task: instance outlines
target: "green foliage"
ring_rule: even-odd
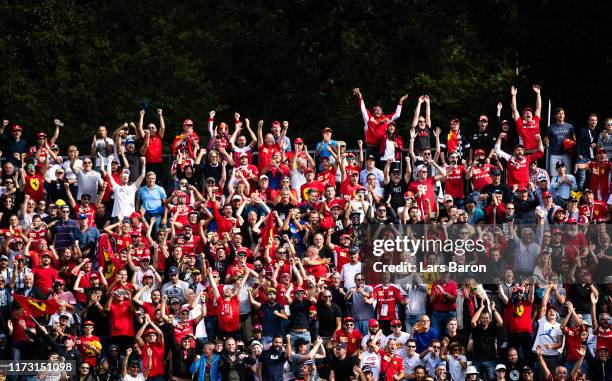
[[[4,54],[0,64],[0,112],[3,117],[24,125],[28,138],[36,131],[50,128],[52,119],[57,116],[67,123],[61,141],[85,147],[93,130],[102,123],[113,129],[124,121],[137,120],[139,101],[149,99],[151,109],[163,107],[171,135],[186,117],[194,119],[197,128],[204,129],[209,109],[216,109],[222,120],[231,120],[234,110],[253,120],[286,120],[306,138],[317,139],[320,128],[330,125],[339,139],[355,139],[355,130],[363,124],[350,89],[360,86],[369,106],[380,101],[387,113],[394,108],[398,98],[407,92],[410,96],[401,125],[407,126],[417,95],[431,94],[434,124],[446,128],[449,118],[460,117],[467,130],[481,113],[493,114],[497,100],[503,100],[508,109],[508,88],[511,83],[519,84],[521,102],[532,102],[532,95],[525,91],[532,81],[543,82],[544,98],[551,96],[569,108],[574,104],[577,112],[597,111],[604,101],[586,101],[588,94],[604,96],[610,76],[610,44],[593,24],[604,25],[607,1],[589,8],[579,1],[560,6],[556,2],[474,1],[393,0],[387,1],[348,0],[228,1],[171,2],[158,0],[131,2],[113,0],[103,1],[43,0],[36,2],[12,2],[0,1],[0,51]],[[602,54],[594,56],[585,54],[594,43]],[[146,118],[155,119],[151,111]],[[569,47],[579,48],[575,54]],[[554,38],[559,33],[564,40]]]

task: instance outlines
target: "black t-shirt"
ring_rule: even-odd
[[[408,184],[403,180],[403,174],[399,182],[395,185],[391,180],[384,188],[384,195],[391,195],[391,205],[394,210],[397,211],[397,209],[405,204],[404,198],[404,194],[408,188]]]
[[[290,306],[290,329],[294,330],[309,329],[310,325],[309,316],[309,308],[311,304],[307,299],[301,300],[294,299]]]
[[[341,311],[340,307],[336,304],[332,302],[331,306],[326,306],[323,301],[319,301],[317,308],[317,314],[319,322],[319,336],[324,337],[332,337],[337,328],[336,320],[337,317],[342,317]]]
[[[497,338],[499,334],[499,330],[495,322],[491,322],[485,330],[480,324],[472,330],[473,352],[474,359],[479,360],[496,360],[496,346]]]
[[[290,210],[295,208],[295,206],[290,203],[287,203],[286,205],[279,202],[279,203],[274,206],[273,210],[278,212],[280,218],[284,220],[288,214]]]
[[[342,360],[336,357],[331,361],[330,368],[334,371],[334,375],[336,380],[349,380],[351,376],[354,376],[353,369],[354,366],[357,365],[357,358],[354,356],[346,356]]]
[[[590,313],[591,304],[590,301],[590,296],[591,292],[589,284],[573,284],[569,286],[569,296],[572,303],[575,309],[576,313]]]
[[[271,348],[270,349],[264,350],[261,354],[259,360],[262,366],[262,380],[279,381],[283,381],[283,368],[286,361],[284,351],[278,351]]]

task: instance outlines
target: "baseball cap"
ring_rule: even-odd
[[[505,365],[503,364],[497,364],[495,368],[495,371],[502,369],[505,370],[507,369]]]
[[[478,374],[478,371],[476,367],[474,366],[468,366],[465,372],[466,375],[473,374]]]
[[[336,349],[345,349],[347,348],[345,343],[344,342],[340,342],[336,344]]]
[[[552,197],[552,194],[550,192],[546,191],[542,193],[542,197],[545,198]]]
[[[479,155],[485,155],[485,151],[482,149],[476,149],[474,153],[474,154],[478,156]]]
[[[566,166],[564,162],[563,161],[559,161],[557,162],[555,167],[557,168],[564,167]]]
[[[88,216],[87,215],[82,213],[83,214],[79,214],[79,218],[80,220],[84,220],[88,218]]]
[[[543,174],[541,174],[537,176],[537,180],[538,182],[548,180],[547,176]]]
[[[125,141],[125,144],[134,144],[135,142],[135,141],[132,137],[128,137]]]
[[[262,325],[260,324],[255,324],[253,327],[253,331],[257,331],[260,332],[264,329],[262,329]]]
[[[488,117],[487,116],[483,114],[484,115],[480,115],[479,120],[483,120],[488,121]]]
[[[303,139],[298,137],[298,139],[297,137],[294,141],[295,144],[303,143]]]
[[[501,171],[500,173],[499,169],[494,169],[491,171],[491,175],[494,176],[499,176],[501,175]]]
[[[343,323],[351,322],[355,322],[354,321],[353,317],[349,316],[348,316],[343,319]]]
[[[263,174],[259,177],[260,180],[265,179],[269,179],[267,175]]]
[[[326,127],[322,129],[322,132],[328,132],[326,131],[332,132],[332,129],[330,127]]]
[[[263,347],[262,343],[260,341],[256,340],[254,340],[250,345],[249,347],[251,348],[255,346],[259,346]]]
[[[22,130],[21,126],[17,125],[13,125],[11,129],[12,132],[21,131],[22,131]]]
[[[368,327],[377,327],[379,326],[379,322],[375,319],[370,319],[368,322]]]
[[[526,365],[521,368],[521,373],[528,372],[533,372],[533,370],[530,366]]]
[[[368,365],[364,365],[362,368],[362,372],[365,373],[373,373],[372,368]]]
[[[589,193],[594,193],[589,189],[588,188],[583,191],[584,194]]]
[[[90,320],[86,320],[85,322],[84,320],[83,326],[95,326],[94,322]]]
[[[392,320],[390,325],[393,326],[397,325],[401,325],[401,321],[397,319],[393,319],[395,320]]]
[[[172,268],[171,266],[168,272],[169,275],[175,275],[179,273],[179,271],[177,267],[176,266],[172,266]]]
[[[604,344],[606,343],[598,343],[598,344],[596,348],[597,351],[601,350],[605,350],[607,351],[610,349]]]
[[[376,160],[375,156],[374,156],[370,154],[370,156],[369,154],[366,158],[366,160]]]

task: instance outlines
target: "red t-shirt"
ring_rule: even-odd
[[[582,343],[581,333],[585,332],[584,328],[579,326],[574,328],[566,327],[563,331],[565,335],[567,352],[566,353],[566,361],[576,361],[580,357],[577,350],[581,347]],[[585,331],[588,332],[588,329]]]
[[[164,344],[159,342],[151,343],[146,342],[142,347],[142,363],[143,369],[147,369],[148,367],[149,356],[147,354],[149,347],[152,351],[151,362],[152,360],[151,368],[149,373],[149,377],[161,376],[165,374],[164,359]]]
[[[324,185],[324,186],[331,185],[335,187],[336,183],[336,170],[332,169],[326,170],[328,171],[319,172],[316,177],[316,181],[318,181]]]
[[[174,326],[174,331],[173,329],[175,340],[179,343],[180,343],[182,338],[188,335],[193,335],[195,326],[195,320],[193,319],[185,323],[184,323],[180,321]]]
[[[33,200],[37,202],[44,199],[43,176],[39,173],[35,173],[33,177],[27,174],[25,176],[24,189],[24,193],[30,196]]]
[[[149,144],[145,153],[146,163],[161,163],[163,159],[162,155],[162,151],[163,141],[159,134],[156,134],[149,137]]]
[[[543,153],[539,151],[533,154],[525,156],[522,160],[518,160],[513,155],[507,162],[507,182],[510,187],[515,185],[524,186],[528,186],[530,178],[529,173],[529,166],[530,162],[538,160],[543,154]]]
[[[598,326],[598,327],[594,332],[594,333],[597,338],[596,344],[596,348],[602,344],[603,343],[604,344],[606,348],[612,348],[612,329],[608,328],[609,329],[605,330],[600,326]]]
[[[348,178],[341,183],[340,193],[344,196],[348,196],[353,197],[358,189],[362,188],[362,186],[358,183],[354,184],[356,185],[351,185],[351,184]]]
[[[349,250],[349,248],[347,248],[341,246],[337,245],[334,247],[335,257],[336,271],[339,272],[343,269],[341,268],[346,264],[350,262],[350,259],[348,254]]]
[[[589,221],[605,221],[608,212],[608,208],[605,202],[597,200],[594,200],[594,204],[590,205],[586,204],[579,207],[579,214],[588,217]]]
[[[97,355],[92,349],[88,348],[92,342],[100,351],[102,347],[99,337],[93,335],[90,337],[82,336],[78,338],[76,346],[79,351],[84,362],[85,362],[92,366],[97,366]]]
[[[393,375],[394,376],[404,371],[404,363],[403,359],[399,356],[395,354],[390,355],[383,350],[379,348],[379,354],[381,358],[380,371],[386,375],[386,380],[394,380]]]
[[[445,292],[456,297],[458,292],[458,286],[456,282],[452,280],[448,280],[446,284],[435,282],[432,286],[431,292],[432,296],[438,294],[439,295],[435,302],[432,302],[432,309],[437,312],[449,312],[455,310],[455,301],[451,302],[448,298],[440,293],[436,286],[441,285]]]
[[[526,150],[536,149],[538,147],[538,143],[535,136],[540,133],[539,127],[540,117],[534,114],[533,119],[527,123],[520,117],[515,120],[516,124],[517,132]]]
[[[87,215],[87,222],[88,226],[92,227],[96,227],[95,221],[96,211],[91,205],[87,207],[83,207],[82,205],[78,204],[74,206],[74,212],[75,212],[77,216],[81,214],[83,214]]]
[[[335,333],[334,339],[337,344],[341,342],[346,344],[347,348],[347,354],[350,356],[360,347],[363,335],[359,330],[355,329],[348,335],[343,328]]]
[[[463,165],[459,165],[455,167],[447,167],[447,174],[445,184],[446,193],[450,195],[454,198],[463,198],[465,193],[464,192],[464,177],[466,169]]]
[[[34,277],[34,286],[36,287],[44,293],[47,293],[51,291],[53,282],[54,280],[59,278],[58,272],[50,266],[46,268],[42,267],[37,267],[32,270]]]
[[[378,320],[396,320],[396,306],[403,298],[399,289],[393,285],[386,287],[379,285],[373,289],[372,296],[377,302],[376,309]]]
[[[486,163],[481,167],[476,166],[472,167],[472,175],[471,179],[472,183],[472,187],[475,191],[479,191],[485,186],[492,183],[491,172],[495,167],[495,166]]]
[[[280,152],[280,147],[278,144],[274,144],[271,146],[264,144],[259,146],[258,150],[259,154],[258,159],[258,167],[259,171],[263,170],[271,160],[275,152]]]
[[[434,177],[430,177],[422,181],[412,181],[407,189],[411,191],[415,194],[417,206],[418,206],[423,215],[427,215],[427,210],[424,200],[427,199],[429,200],[429,205],[432,212],[437,212],[438,208],[435,192],[435,182]],[[422,195],[420,197],[416,197],[418,193]]]
[[[128,235],[120,235],[116,233],[113,233],[113,238],[115,242],[115,246],[117,255],[122,251],[131,247],[133,242],[132,241],[131,237]]]
[[[18,324],[21,320],[25,321],[26,328],[34,328],[37,326],[28,315],[27,317],[23,311],[17,318],[12,318],[13,328],[14,326],[13,332],[11,336],[13,343],[25,341],[29,341],[29,337],[26,335],[25,330]]]
[[[523,300],[516,304],[509,304],[505,310],[506,320],[508,323],[509,334],[524,333],[532,334],[532,321],[531,319],[532,305],[528,300]]]
[[[592,161],[587,164],[590,170],[590,188],[596,196],[600,190],[602,199],[607,201],[607,198],[609,190],[609,175],[612,164],[608,161],[601,163],[596,162],[598,161]]]
[[[134,313],[130,309],[131,302],[128,300],[124,300],[120,302],[116,301],[111,302],[110,312],[111,336],[135,336],[135,332],[133,324]]]
[[[239,301],[237,296],[233,296],[230,300],[227,301],[223,299],[223,296],[220,296],[217,301],[218,307],[218,325],[221,330],[225,332],[230,332],[235,331],[239,329],[240,318],[239,311]]]

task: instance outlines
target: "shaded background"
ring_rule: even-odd
[[[54,116],[67,123],[60,140],[62,149],[72,142],[83,148],[88,146],[95,127],[103,123],[113,129],[124,121],[137,121],[140,100],[151,101],[146,120],[155,120],[153,109],[163,107],[169,134],[173,136],[184,118],[192,118],[202,136],[209,109],[217,109],[217,121],[232,121],[234,110],[253,120],[290,120],[290,136],[302,135],[312,145],[322,127],[332,126],[336,138],[354,141],[357,128],[361,137],[362,120],[351,89],[360,86],[368,105],[380,102],[386,112],[391,112],[401,94],[410,94],[400,125],[408,126],[418,95],[426,93],[432,97],[433,124],[447,128],[450,117],[461,117],[464,131],[471,129],[482,112],[494,117],[496,101],[504,101],[503,115],[509,118],[509,85],[519,86],[519,108],[535,104],[531,83],[542,83],[544,102],[552,97],[553,107],[564,106],[569,121],[583,127],[589,112],[600,113],[600,120],[611,115],[610,102],[612,49],[608,31],[612,1],[460,1],[394,0],[374,2],[362,0],[215,1],[181,2],[142,0],[137,2],[48,0],[38,2],[0,1],[0,117],[22,125],[29,140],[37,130],[50,130]],[[542,115],[546,121],[546,103]]]

